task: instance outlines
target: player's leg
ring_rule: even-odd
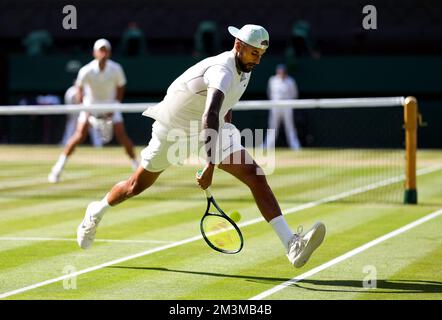
[[[77,229],[77,242],[81,248],[86,249],[90,247],[93,243],[98,225],[107,209],[141,193],[153,184],[162,172],[151,172],[146,170],[140,166],[131,176],[129,179],[120,182],[114,185],[101,201],[91,202],[86,209],[86,213],[82,222]]]
[[[134,170],[138,167],[138,163],[136,159],[133,142],[131,140],[128,136],[126,132],[122,116],[120,112],[115,112],[113,116],[114,129],[114,133],[117,140],[124,148],[126,153],[129,157],[130,158],[132,163],[132,167]]]
[[[74,134],[77,126],[77,122],[78,114],[69,114],[67,117],[66,125],[65,126],[65,130],[62,139],[61,143],[63,146],[66,145],[71,136]]]
[[[289,108],[284,108],[283,111],[284,115],[283,119],[287,141],[291,149],[295,150],[299,150],[301,146],[298,138],[297,135],[296,126],[295,128],[293,113],[293,109]]]
[[[74,151],[77,145],[83,142],[87,136],[88,124],[87,117],[88,119],[87,113],[81,112],[78,118],[76,130],[70,138],[65,146],[63,151],[55,164],[52,168],[50,173],[48,177],[48,181],[52,183],[56,183],[59,181],[60,177],[68,158]]]
[[[260,211],[267,222],[281,215],[281,210],[277,201],[269,185],[268,185],[266,177],[263,173],[259,174],[259,172],[264,172],[257,164],[246,150],[243,149],[232,154],[218,165],[219,168],[231,174],[249,187]]]
[[[219,168],[231,174],[249,187],[257,205],[262,215],[271,226],[277,234],[287,252],[287,256],[290,262],[296,267],[301,267],[306,263],[313,252],[322,242],[325,235],[325,226],[320,222],[316,223],[308,232],[302,235],[300,230],[297,234],[293,233],[282,214],[280,207],[269,185],[262,169],[256,163],[246,150],[243,149],[235,152],[225,159],[219,166]],[[239,158],[242,162],[237,162]]]
[[[147,170],[141,166],[139,166],[132,175],[129,179],[120,182],[114,185],[114,186],[105,198],[109,206],[114,206],[122,202],[139,194],[151,186],[155,182],[162,172],[152,172]]]
[[[141,164],[131,176],[126,180],[116,183],[101,201],[91,202],[87,207],[84,219],[77,229],[77,241],[80,247],[84,249],[89,248],[92,244],[95,238],[96,229],[104,214],[109,208],[117,205],[122,202],[139,194],[151,186],[165,169],[171,165],[171,163],[168,158],[168,150],[171,144],[166,137],[160,136],[159,125],[153,126],[152,137],[147,147],[141,153]]]

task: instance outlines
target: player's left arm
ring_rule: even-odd
[[[116,99],[118,102],[122,102],[124,97],[126,82],[127,84],[127,79],[125,73],[123,69],[120,65],[117,65],[117,69],[116,88]]]
[[[121,103],[123,101],[125,90],[125,86],[117,86],[116,91],[116,100]]]

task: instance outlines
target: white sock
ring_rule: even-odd
[[[65,154],[61,154],[58,159],[56,163],[53,168],[54,171],[58,172],[62,171],[67,161],[67,156]]]
[[[293,233],[282,215],[279,216],[274,218],[269,222],[269,223],[277,234],[285,248],[287,252],[288,250],[288,243],[293,236]]]
[[[103,199],[97,204],[96,211],[92,213],[92,216],[96,217],[101,219],[103,216],[105,212],[110,206],[107,199],[107,198],[109,194],[108,192]]]

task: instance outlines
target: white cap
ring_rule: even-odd
[[[94,44],[94,48],[93,46],[94,51],[98,50],[103,47],[105,47],[109,50],[111,50],[111,45],[109,41],[103,38],[102,39],[98,39]]]
[[[230,25],[228,28],[229,33],[240,40],[254,47],[261,49],[267,49],[269,45],[269,35],[265,28],[258,25],[248,24],[239,29]]]

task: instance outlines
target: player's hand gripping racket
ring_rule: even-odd
[[[211,248],[217,251],[228,254],[234,254],[240,252],[244,243],[242,234],[240,230],[233,220],[223,212],[223,211],[217,204],[210,192],[210,188],[204,190],[207,200],[207,208],[200,222],[200,228],[203,238]],[[209,212],[212,206],[216,209],[216,212]],[[201,175],[202,171],[200,169],[196,174]]]

